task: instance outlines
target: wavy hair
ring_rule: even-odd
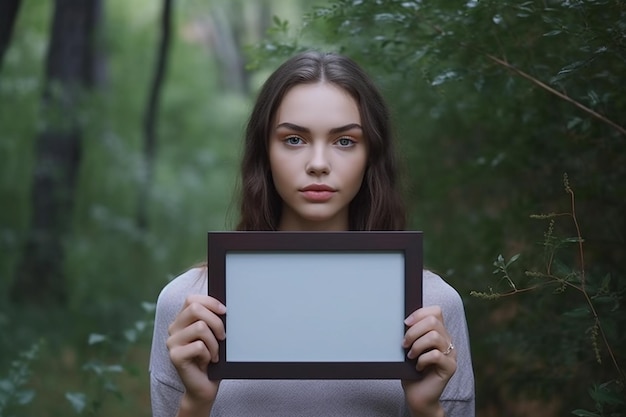
[[[282,203],[273,183],[269,161],[268,144],[277,110],[283,98],[290,89],[297,85],[324,82],[337,86],[348,93],[358,105],[364,136],[368,142],[369,152],[366,170],[361,187],[349,207],[349,230],[363,231],[374,230],[401,230],[405,228],[406,216],[404,205],[399,192],[397,163],[390,123],[389,111],[380,93],[368,75],[350,58],[338,54],[309,51],[295,56],[283,63],[267,80],[262,87],[247,124],[241,168],[241,178],[239,198],[240,218],[236,230],[249,231],[259,231],[276,230],[281,217]]]

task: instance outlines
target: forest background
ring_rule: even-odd
[[[205,256],[207,231],[230,229],[237,214],[230,205],[236,185],[240,142],[251,102],[264,77],[289,54],[309,48],[341,51],[353,57],[375,77],[392,109],[405,172],[404,181],[413,229],[425,231],[425,263],[458,289],[465,302],[471,336],[479,416],[625,416],[624,367],[626,352],[626,313],[624,308],[626,233],[626,2],[614,0],[325,1],[163,0],[59,0],[51,2],[11,0],[0,5],[0,416],[95,415],[150,416],[147,366],[154,303],[160,290],[170,279]]]

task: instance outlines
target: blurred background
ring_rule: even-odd
[[[238,215],[231,199],[236,187],[241,138],[251,104],[265,76],[289,55],[308,48],[338,51],[353,57],[375,78],[392,110],[403,167],[403,184],[410,210],[410,228],[425,231],[425,264],[452,284],[464,298],[471,336],[479,416],[624,416],[626,245],[626,4],[616,0],[449,1],[159,0],[4,0],[0,5],[0,416],[117,415],[150,416],[148,364],[153,308],[159,291],[170,279],[205,257],[207,230],[231,230]]]

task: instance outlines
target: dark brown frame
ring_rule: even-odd
[[[331,251],[344,252],[403,252],[405,261],[405,317],[422,306],[422,288],[423,254],[422,232],[414,231],[370,231],[366,232],[208,232],[208,294],[224,303],[226,298],[226,253],[231,252],[327,252]],[[415,360],[406,359],[401,362],[229,362],[226,356],[226,341],[219,341],[219,362],[210,364],[208,372],[211,379],[217,380],[222,379],[418,379],[419,375],[415,368]],[[226,326],[226,319],[223,315],[222,319]]]

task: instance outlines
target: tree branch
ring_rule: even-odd
[[[149,193],[152,183],[157,142],[156,133],[157,114],[160,97],[165,76],[171,37],[172,6],[173,0],[164,0],[161,18],[161,36],[158,48],[157,58],[143,121],[143,126],[144,138],[143,147],[145,167],[145,172],[140,185],[138,207],[136,217],[137,226],[143,231],[147,226],[147,210]]]
[[[492,61],[512,71],[518,75],[530,81],[540,87],[577,107],[585,112],[611,126],[622,134],[626,136],[626,129],[599,113],[590,108],[585,106],[579,102],[549,86],[543,82],[529,74],[515,67],[506,61],[498,58],[485,52],[485,56]]]

